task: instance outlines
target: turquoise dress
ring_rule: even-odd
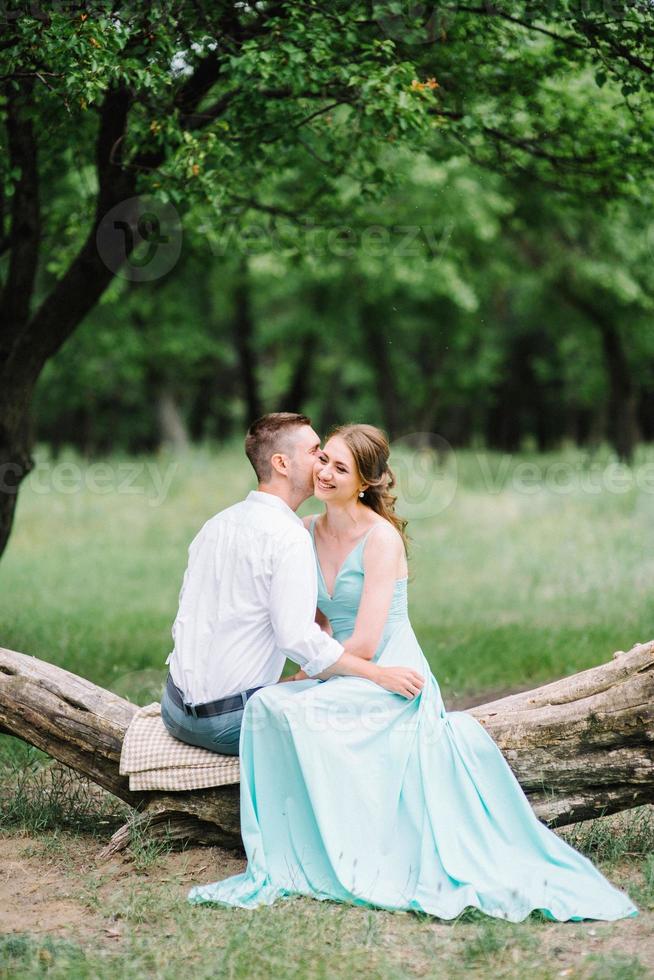
[[[552,920],[614,920],[639,914],[629,897],[610,883],[593,864],[537,819],[524,793],[494,741],[479,722],[466,712],[445,711],[439,688],[412,629],[407,613],[407,579],[397,580],[383,636],[373,659],[381,665],[408,666],[425,676],[424,689],[411,701],[360,678],[334,677],[326,681],[309,680],[266,686],[246,703],[240,739],[241,780],[240,787],[241,828],[248,861],[246,872],[189,890],[188,901],[250,908],[298,895],[391,910],[419,910],[450,921],[470,905],[489,915],[518,923],[538,908]],[[343,562],[330,597],[318,563],[319,608],[329,618],[336,638],[343,642],[353,631],[362,590],[364,537]]]

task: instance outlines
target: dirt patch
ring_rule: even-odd
[[[103,842],[76,836],[56,835],[40,838],[18,835],[0,838],[0,910],[0,930],[4,933],[29,933],[35,935],[48,935],[83,942],[121,938],[127,932],[120,920],[120,896],[127,890],[154,884],[165,884],[170,890],[171,903],[184,898],[189,888],[197,881],[207,881],[237,873],[245,868],[245,860],[216,848],[195,848],[159,856],[154,867],[139,872],[131,857],[120,855],[101,861],[98,857]]]
[[[192,884],[212,881],[243,871],[246,860],[231,852],[214,847],[197,847],[161,855],[146,869],[137,869],[132,856],[120,854],[102,862],[97,858],[103,843],[96,839],[57,833],[39,836],[15,835],[0,838],[0,862],[3,872],[0,884],[1,931],[7,934],[25,933],[69,940],[96,950],[119,951],[133,934],[149,935],[158,943],[174,942],[180,922],[176,914]],[[536,925],[541,958],[560,976],[574,975],[588,955],[638,957],[642,966],[654,973],[654,913],[642,907],[640,916],[616,922],[540,923]],[[612,870],[609,878],[620,888],[643,884],[638,866],[626,861]],[[388,942],[407,942],[412,926],[390,915],[382,926]],[[452,925],[435,921],[428,926],[432,935],[444,941],[452,932]],[[147,895],[158,895],[156,910],[147,916]],[[144,917],[134,916],[133,909],[144,907]],[[478,926],[461,926],[473,935]]]
[[[85,908],[68,895],[66,878],[62,874],[61,861],[47,855],[47,849],[28,838],[13,836],[0,840],[0,864],[3,873],[0,879],[0,907],[3,911],[0,920],[3,932],[8,933],[29,932],[35,934],[71,935],[80,936],[89,931],[91,917]]]
[[[541,930],[539,939],[543,956],[551,965],[559,961],[563,967],[577,965],[592,953],[599,955],[619,954],[628,958],[638,958],[642,965],[654,973],[654,914],[636,902],[640,909],[639,916],[614,922],[588,921],[580,923],[547,923]],[[628,890],[632,884],[640,885],[642,877],[626,862],[612,870],[608,875],[610,881],[621,889]]]

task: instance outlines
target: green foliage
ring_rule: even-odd
[[[139,451],[158,445],[161,392],[172,398],[193,438],[222,438],[243,427],[254,402],[264,409],[308,408],[321,426],[346,417],[378,421],[393,432],[436,431],[455,443],[486,441],[512,449],[532,440],[545,449],[569,438],[592,443],[607,434],[607,401],[613,397],[608,359],[589,302],[604,310],[625,353],[642,437],[654,438],[654,335],[652,317],[652,76],[647,58],[653,30],[649,5],[612,0],[601,4],[518,0],[507,13],[485,4],[471,7],[367,3],[230,5],[161,1],[153,7],[95,2],[80,8],[61,3],[39,17],[34,5],[9,4],[7,44],[2,48],[1,112],[26,84],[37,135],[43,229],[35,308],[65,274],[90,230],[97,203],[96,138],[109,95],[124,87],[130,102],[127,130],[112,152],[126,172],[137,174],[137,192],[174,205],[183,220],[182,258],[164,278],[137,284],[116,276],[97,307],[42,375],[35,410],[40,437],[97,452],[113,446]],[[253,377],[247,381],[236,299],[245,261],[250,312],[248,347]],[[21,176],[8,156],[0,153],[0,172],[7,202]]]

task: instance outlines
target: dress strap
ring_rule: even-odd
[[[361,538],[356,548],[361,548],[361,552],[363,555],[363,551],[366,542],[370,534],[374,531],[377,526],[379,526],[379,522],[375,522]]]

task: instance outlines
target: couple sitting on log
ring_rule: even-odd
[[[278,412],[253,422],[246,438],[246,451],[258,477],[258,490],[208,520],[192,542],[173,631],[174,645],[160,713],[174,738],[217,752],[241,756],[240,822],[248,863],[245,873],[191,889],[188,901],[254,907],[296,894],[394,910],[417,910],[451,920],[469,905],[491,916],[520,922],[537,908],[553,920],[616,919],[639,914],[627,895],[615,888],[587,859],[540,822],[495,741],[476,718],[465,712],[446,712],[438,686],[408,618],[405,522],[395,512],[387,438],[369,424],[335,428],[322,448],[308,417]],[[324,512],[301,520],[295,511],[312,494],[324,504]],[[301,668],[290,678],[280,678],[287,656]]]

